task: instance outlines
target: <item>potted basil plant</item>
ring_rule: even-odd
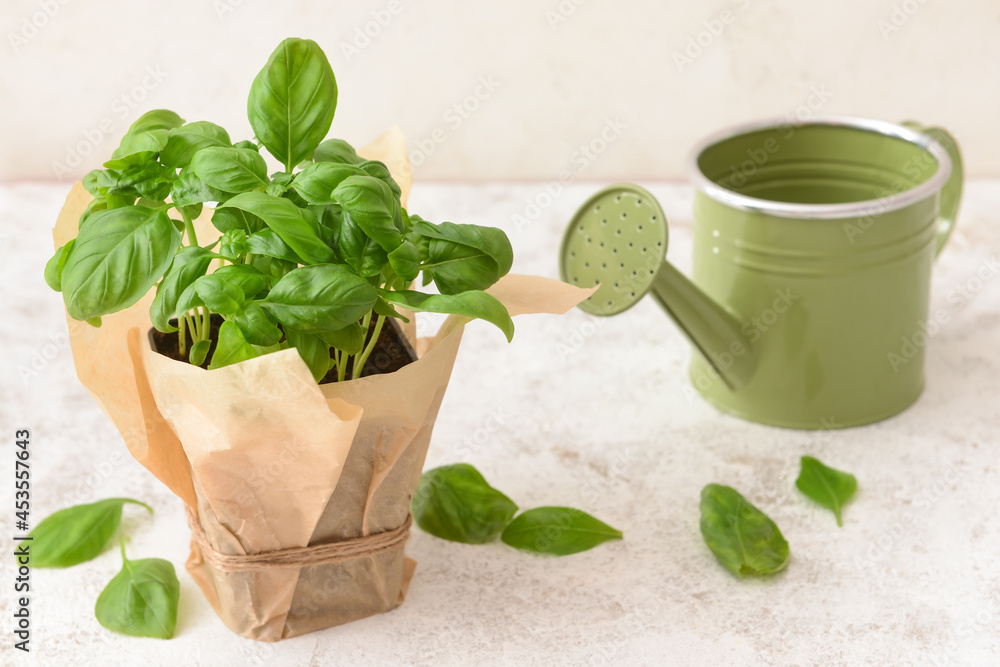
[[[274,641],[392,609],[401,602],[415,565],[402,552],[411,522],[409,507],[465,323],[476,318],[495,324],[509,340],[514,332],[510,314],[566,311],[589,294],[553,280],[507,275],[512,263],[511,244],[499,228],[426,221],[404,208],[410,184],[405,145],[397,129],[358,152],[345,141],[327,138],[337,103],[337,80],[321,48],[310,40],[287,39],[279,45],[251,85],[246,111],[255,137],[234,142],[226,129],[207,121],[186,122],[173,111],[152,110],[135,121],[102,169],[90,172],[71,192],[54,231],[58,249],[45,268],[45,281],[64,296],[78,376],[116,424],[133,456],[185,501],[193,537],[188,569],[227,626],[246,637]],[[417,341],[410,318],[415,311],[451,314],[435,337]]]

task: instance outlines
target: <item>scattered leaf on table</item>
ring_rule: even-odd
[[[473,466],[466,464],[454,464],[433,469],[424,473],[416,490],[412,504],[413,513],[417,523],[424,531],[441,538],[457,542],[476,544],[487,542],[499,534],[515,514],[518,508],[507,496],[490,486],[479,472]]]
[[[514,519],[503,532],[502,539],[505,543],[516,548],[537,553],[560,556],[573,554],[588,550],[600,544],[610,540],[622,539],[623,533],[580,510],[564,507],[541,507],[526,511]]]
[[[837,521],[838,526],[842,526],[842,506],[847,503],[857,490],[857,481],[854,475],[828,467],[814,457],[804,456],[801,459],[801,472],[796,481],[797,488],[805,495],[819,504],[833,511]]]
[[[709,484],[702,489],[700,506],[701,516],[700,526],[704,540],[720,563],[734,574],[741,578],[749,574],[770,574],[781,570],[787,565],[789,554],[789,545],[774,522],[731,487],[715,484]]]

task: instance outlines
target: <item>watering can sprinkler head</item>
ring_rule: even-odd
[[[600,316],[616,315],[632,307],[648,293],[652,294],[729,387],[736,389],[746,384],[753,374],[755,363],[754,347],[741,333],[739,319],[704,293],[666,260],[668,229],[663,211],[655,197],[639,186],[624,183],[608,187],[595,194],[577,211],[565,233],[561,249],[560,270],[563,281],[582,287],[601,286],[596,292],[578,306],[587,313]],[[734,355],[732,351],[737,344],[750,353]]]

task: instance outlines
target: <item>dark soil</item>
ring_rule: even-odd
[[[417,356],[409,342],[402,333],[395,319],[387,318],[375,347],[362,372],[362,377],[393,372],[416,360]],[[177,332],[166,334],[150,328],[149,337],[152,349],[160,354],[189,364],[187,357],[180,356]],[[220,315],[214,314],[211,317],[211,345],[209,353],[201,367],[206,369],[214,353],[219,329],[224,320]],[[320,385],[337,381],[336,371],[332,370],[321,380]],[[171,320],[172,325],[177,326],[176,320]]]

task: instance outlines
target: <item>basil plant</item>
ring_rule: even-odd
[[[400,189],[383,163],[364,159],[344,140],[326,139],[337,104],[337,82],[325,54],[313,40],[287,39],[277,48],[251,85],[247,108],[255,139],[233,142],[225,129],[207,121],[186,122],[171,110],[152,110],[134,122],[104,168],[87,173],[82,185],[95,197],[79,219],[79,235],[57,251],[45,268],[46,283],[62,293],[69,316],[99,326],[101,317],[132,306],[156,285],[150,315],[154,327],[163,333],[178,332],[180,352],[196,365],[204,364],[211,348],[211,314],[224,318],[208,368],[218,368],[274,351],[295,347],[318,381],[334,369],[339,380],[359,377],[388,316],[402,318],[396,307],[416,312],[452,313],[491,321],[511,340],[513,325],[504,305],[483,291],[508,272],[513,259],[509,240],[500,229],[461,224],[428,222],[402,208]],[[208,205],[221,239],[200,245],[193,222]],[[269,175],[262,148],[284,167]],[[410,288],[419,277],[424,287],[433,281],[438,293],[429,294]]]

